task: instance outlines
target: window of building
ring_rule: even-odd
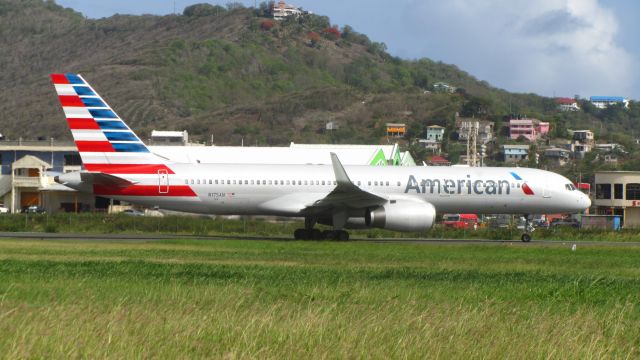
[[[640,184],[638,183],[630,183],[626,184],[626,200],[640,200]]]
[[[611,184],[596,184],[596,199],[611,199]]]
[[[64,157],[64,165],[67,166],[78,166],[82,165],[82,162],[79,154],[65,154]]]
[[[614,184],[614,199],[623,199],[623,184]]]

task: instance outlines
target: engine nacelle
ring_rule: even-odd
[[[420,232],[425,231],[431,228],[435,222],[436,212],[435,207],[429,203],[420,201],[402,200],[392,200],[383,206],[366,210],[364,219],[366,226],[371,227],[382,228],[396,231],[413,232]]]

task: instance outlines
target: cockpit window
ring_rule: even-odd
[[[578,189],[572,184],[567,184],[566,183],[565,188],[570,191],[574,191]]]

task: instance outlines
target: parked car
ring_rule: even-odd
[[[123,211],[123,214],[130,216],[144,216],[144,212],[139,211],[134,209],[127,209]]]
[[[560,218],[555,218],[557,219],[553,219],[549,226],[553,228],[556,227],[571,227],[578,228],[580,227],[580,223],[575,219],[570,218],[566,219]]]
[[[478,225],[478,216],[475,214],[443,214],[443,224],[445,228],[466,229],[470,228],[475,229]]]
[[[8,208],[3,205],[5,204],[0,204],[0,214],[2,214],[9,213],[9,209]]]
[[[46,210],[42,207],[37,205],[33,205],[28,207],[23,210],[24,213],[33,214],[41,214],[46,212]]]

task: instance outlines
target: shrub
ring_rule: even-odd
[[[273,28],[274,24],[275,23],[271,20],[263,20],[260,25],[261,29],[265,31],[269,31]]]
[[[341,32],[340,31],[337,27],[333,26],[335,27],[330,27],[323,30],[323,35],[328,39],[333,41],[337,40],[342,37],[341,36]]]

